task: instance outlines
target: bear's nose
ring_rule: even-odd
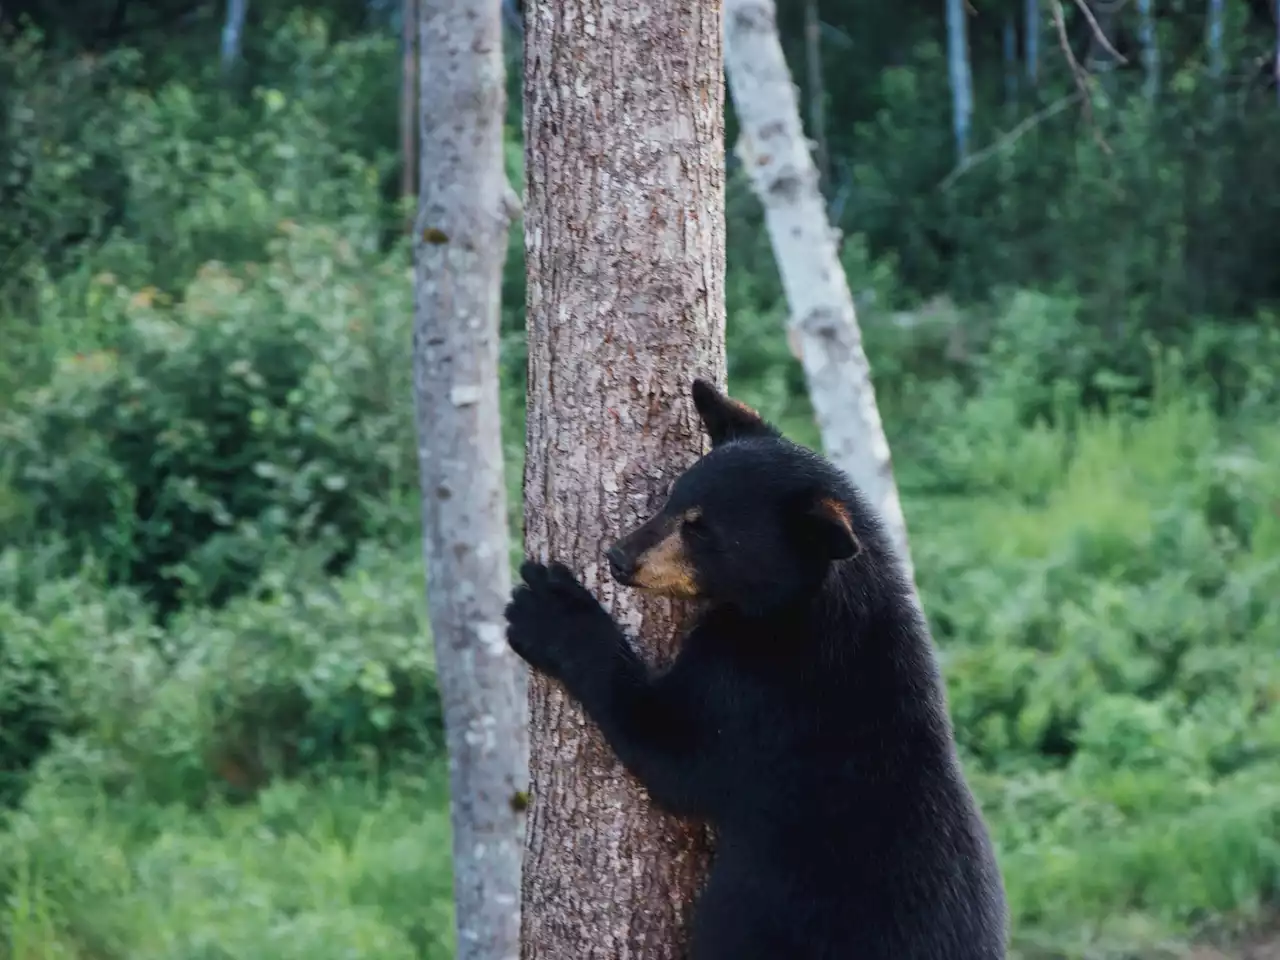
[[[634,562],[621,550],[616,546],[607,551],[607,557],[611,573],[616,582],[628,584],[635,571]]]

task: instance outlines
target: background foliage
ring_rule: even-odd
[[[0,48],[0,638],[0,959],[449,957],[448,840],[438,706],[422,588],[408,358],[411,300],[397,161],[398,26],[388,6],[277,0],[252,3],[242,62],[225,78],[216,67],[220,8],[175,0],[146,5],[70,0],[5,7]],[[1158,10],[1166,82],[1152,102],[1131,69],[1099,79],[1089,120],[1048,36],[1038,83],[1005,93],[998,3],[972,14],[978,160],[958,171],[951,155],[940,5],[822,2],[832,209],[849,233],[844,250],[903,491],[925,605],[944,655],[952,709],[970,773],[998,840],[1023,957],[1151,957],[1202,932],[1256,919],[1280,894],[1280,344],[1273,157],[1280,151],[1280,114],[1257,66],[1275,32],[1262,7],[1228,7],[1225,76],[1205,71],[1200,9]],[[785,307],[756,204],[734,170],[728,196],[730,386],[803,441],[817,443],[799,372],[782,335]],[[503,398],[513,529],[518,529],[523,390],[523,264],[517,231],[504,280]],[[799,6],[783,10],[784,39],[803,77]],[[519,181],[518,99],[512,99],[510,176]],[[1067,11],[1072,42],[1087,41],[1077,11]]]

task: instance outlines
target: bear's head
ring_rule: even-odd
[[[676,480],[666,503],[657,514],[613,544],[607,554],[612,575],[618,583],[672,596],[702,600],[760,612],[797,600],[821,586],[832,564],[855,556],[860,550],[857,495],[845,477],[824,458],[786,439],[752,409],[719,393],[708,381],[695,380],[692,391],[695,407],[713,447]]]

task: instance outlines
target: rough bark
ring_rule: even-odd
[[[869,365],[862,346],[853,300],[838,254],[837,235],[830,226],[817,184],[817,175],[801,125],[797,95],[779,42],[773,0],[725,0],[726,32],[725,56],[730,91],[742,130],[739,152],[765,210],[767,226],[790,309],[792,340],[804,368],[826,454],[849,475],[881,513],[908,573],[912,576],[905,520],[893,475],[890,452],[875,399]]]
[[[519,949],[519,875],[523,828],[522,791],[527,780],[523,667],[506,646],[503,612],[511,587],[498,399],[498,330],[501,274],[509,225],[517,206],[503,169],[504,78],[499,0],[422,0],[419,7],[421,162],[416,247],[415,387],[428,600],[449,753],[457,936],[459,960],[515,960]]]
[[[607,574],[602,551],[612,539],[657,508],[675,477],[704,447],[689,395],[695,374],[723,382],[723,115],[722,36],[719,0],[537,0],[526,5],[525,113],[529,363],[525,519],[527,556],[565,562],[593,589],[655,663],[670,655],[677,642],[681,608],[616,588]],[[527,960],[660,960],[683,956],[690,903],[705,873],[705,831],[658,813],[563,690],[534,674],[530,680],[532,793],[523,882],[523,957]]]

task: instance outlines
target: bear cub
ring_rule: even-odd
[[[785,439],[756,413],[695,380],[692,398],[713,448],[677,479],[662,510],[607,551],[612,576],[622,585],[700,601],[700,612],[671,666],[659,672],[640,660],[621,628],[564,565],[526,562],[506,613],[510,646],[531,666],[558,681],[574,697],[655,803],[677,815],[704,820],[715,829],[716,849],[712,870],[694,911],[691,960],[998,960],[1006,955],[1006,909],[1003,885],[987,830],[961,770],[931,637],[881,523],[847,477],[824,458]]]

